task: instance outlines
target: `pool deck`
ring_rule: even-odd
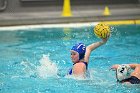
[[[103,15],[104,9],[106,7],[102,6],[100,8],[96,6],[79,6],[75,7],[75,10],[73,10],[71,9],[72,16],[68,17],[63,17],[62,15],[62,11],[50,11],[32,12],[13,12],[15,13],[9,12],[1,12],[0,17],[0,26],[7,26],[22,25],[45,24],[52,24],[69,23],[73,23],[94,22],[107,21],[128,20],[140,20],[140,4],[135,5],[131,4],[132,5],[110,5],[109,7],[110,15],[108,16]]]

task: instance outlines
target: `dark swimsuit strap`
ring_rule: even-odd
[[[88,69],[88,63],[86,62],[82,62],[86,65],[86,69]]]
[[[86,62],[82,62],[83,63],[86,65],[86,70],[88,67],[88,63]],[[72,64],[75,65],[77,63]],[[80,62],[78,62],[78,63],[82,63]]]

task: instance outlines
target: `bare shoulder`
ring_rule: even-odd
[[[81,62],[77,63],[76,63],[73,68],[73,72],[76,74],[80,74],[85,72],[86,68],[85,64]]]
[[[85,67],[85,64],[82,62],[78,62],[80,63],[77,63],[73,66],[78,67]]]

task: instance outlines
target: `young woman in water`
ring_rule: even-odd
[[[140,84],[140,64],[127,64],[121,65],[118,64],[114,65],[110,68],[113,69],[116,71],[116,77],[118,82],[123,83],[138,84]],[[132,69],[135,70],[131,72],[128,70]],[[127,75],[128,74],[130,75]]]
[[[84,77],[86,77],[86,73],[88,68],[89,58],[92,51],[102,45],[106,43],[108,39],[109,36],[107,36],[107,37],[103,39],[103,37],[101,41],[94,43],[91,44],[86,47],[85,44],[81,43],[75,44],[70,51],[71,53],[71,59],[73,63],[73,67],[71,69],[68,74],[71,75],[78,77],[76,76],[80,77],[78,76],[86,78]]]

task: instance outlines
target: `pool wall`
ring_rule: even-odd
[[[95,0],[87,0],[89,1],[83,0],[0,0],[0,26],[26,25],[41,24],[50,24],[69,23],[88,22],[117,21],[120,25],[120,22],[126,24],[138,24],[140,19],[140,0],[101,0],[103,1]],[[113,23],[115,22],[110,22]]]

